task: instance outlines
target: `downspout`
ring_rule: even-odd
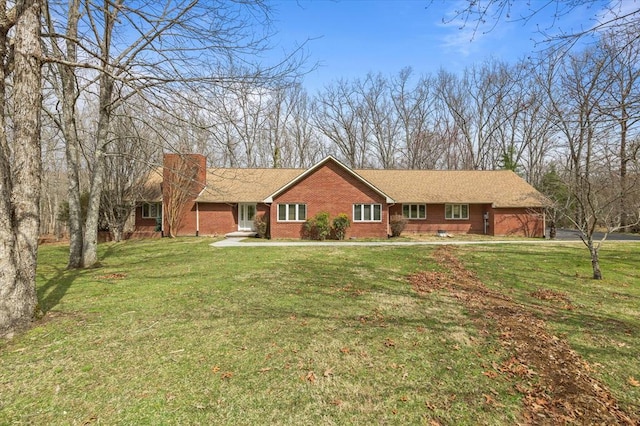
[[[164,237],[165,235],[164,231],[165,231],[164,223],[165,221],[164,202],[164,198],[163,196],[163,201],[159,204],[161,204],[161,237]]]
[[[196,236],[199,236],[199,203],[197,202],[195,203],[196,211]]]
[[[264,202],[263,200],[263,204],[268,207],[268,213],[267,228],[265,238],[270,239],[271,239],[271,214],[272,202]]]
[[[387,213],[387,217],[386,221],[387,227],[387,233],[388,239],[391,235],[390,228],[390,213],[391,207],[395,205],[397,203],[393,202],[395,203],[387,203],[387,208],[388,206]]]
[[[487,211],[483,213],[484,234],[485,235],[487,235],[489,223],[489,212]]]

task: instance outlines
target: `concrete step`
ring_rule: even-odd
[[[229,233],[225,234],[225,238],[236,238],[243,237],[247,238],[251,237],[255,237],[257,236],[257,232],[253,231],[236,231]]]

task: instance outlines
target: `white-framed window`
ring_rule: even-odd
[[[278,204],[278,221],[294,221],[296,222],[305,221],[307,217],[307,211],[306,204],[295,204]]]
[[[161,203],[142,203],[142,218],[149,219],[155,219],[161,217],[162,210]]]
[[[403,204],[402,211],[403,217],[411,220],[418,219],[426,219],[426,204]]]
[[[382,208],[381,204],[353,204],[353,222],[380,222],[382,219]]]
[[[445,219],[452,220],[464,220],[469,219],[469,204],[445,204]]]

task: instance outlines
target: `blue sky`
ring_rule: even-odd
[[[318,68],[305,77],[304,84],[312,92],[338,79],[364,77],[368,72],[394,74],[404,67],[411,66],[416,74],[435,73],[442,67],[449,71],[456,72],[471,64],[480,62],[490,57],[511,62],[528,55],[540,48],[535,42],[542,39],[535,28],[549,28],[554,22],[551,16],[552,10],[546,10],[525,25],[522,21],[510,22],[502,21],[492,29],[493,22],[473,33],[472,24],[461,30],[459,22],[443,23],[443,18],[452,17],[452,11],[459,7],[460,0],[278,0],[274,2],[274,24],[278,32],[276,39],[280,49],[287,49],[308,39],[307,50],[310,63],[318,63]],[[589,20],[595,15],[593,6],[590,10],[578,8],[562,18],[562,28],[568,30],[591,25]],[[530,3],[534,6],[549,0],[516,0],[512,16],[517,17],[519,13],[526,13]]]

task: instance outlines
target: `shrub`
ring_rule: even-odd
[[[265,214],[260,215],[256,215],[254,219],[254,227],[259,238],[266,238],[267,236],[269,220],[268,216]]]
[[[336,239],[340,240],[344,240],[346,234],[346,230],[350,227],[350,222],[347,215],[345,213],[341,213],[333,219],[332,223],[332,227],[333,233]]]
[[[390,219],[390,225],[392,237],[397,237],[401,235],[405,228],[408,220],[401,215],[392,215]]]
[[[329,235],[331,231],[330,222],[330,216],[328,212],[318,212],[314,217],[310,218],[305,222],[304,229],[305,238],[323,241]]]

